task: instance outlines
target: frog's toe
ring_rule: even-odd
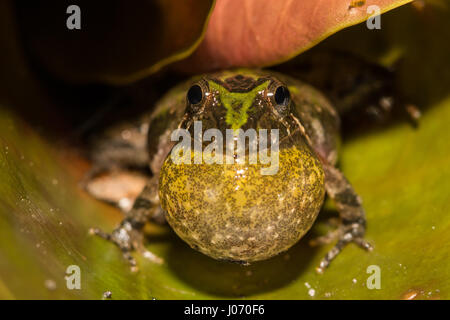
[[[363,238],[356,238],[352,241],[355,243],[363,249],[370,252],[371,251],[373,251],[373,245],[372,245],[367,241]]]
[[[127,230],[126,226],[122,225],[117,228],[110,234],[105,232],[98,228],[91,228],[89,231],[90,234],[98,236],[114,244],[119,247],[125,260],[129,263],[132,272],[136,272],[138,270],[136,261],[131,254],[132,251],[136,249],[136,236],[133,237],[132,230]]]
[[[129,264],[131,272],[136,272],[139,270],[137,264],[136,260],[134,258],[131,254],[131,252],[126,250],[122,250],[122,253],[123,257]]]
[[[114,230],[111,234],[105,232],[98,228],[92,228],[89,230],[90,234],[98,236],[114,244],[119,247],[125,260],[129,263],[132,272],[137,272],[138,270],[137,262],[131,253],[136,250],[142,254],[144,258],[148,259],[154,263],[161,264],[164,262],[163,259],[157,256],[145,248],[143,244],[143,235],[139,230],[133,229],[130,225],[126,223],[122,223],[119,227]]]
[[[153,262],[154,263],[159,264],[163,264],[164,262],[164,260],[156,255],[150,251],[146,249],[143,249],[142,252],[143,257]]]
[[[364,224],[354,223],[353,224],[347,225],[343,224],[337,229],[322,237],[312,240],[313,244],[319,244],[330,243],[334,239],[338,238],[338,240],[334,247],[329,251],[321,261],[316,269],[316,273],[322,274],[329,265],[337,256],[343,249],[347,244],[353,242],[365,250],[369,251],[373,251],[373,246],[367,241],[363,238],[365,231]]]

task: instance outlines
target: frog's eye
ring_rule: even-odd
[[[203,98],[203,91],[200,85],[196,84],[191,86],[187,93],[187,99],[189,103],[193,105],[197,104],[201,102]]]
[[[287,87],[283,85],[281,85],[276,88],[274,93],[273,96],[273,101],[275,102],[275,106],[274,106],[277,111],[281,116],[285,116],[289,113],[290,101],[290,93]]]
[[[275,92],[274,98],[276,103],[281,106],[288,106],[290,101],[290,94],[288,88],[284,86],[278,86]]]

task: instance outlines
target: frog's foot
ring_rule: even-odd
[[[373,247],[370,243],[364,240],[365,226],[363,221],[356,221],[352,222],[343,222],[337,229],[332,231],[326,235],[312,240],[310,243],[311,245],[328,244],[337,239],[337,243],[335,245],[326,255],[321,261],[319,265],[316,269],[316,273],[322,274],[324,271],[342,250],[347,244],[353,242],[362,248],[368,251],[372,251]]]
[[[329,243],[333,240],[337,239],[337,243],[326,255],[315,270],[319,273],[323,273],[325,269],[330,263],[342,250],[348,243],[352,242],[369,251],[372,250],[372,246],[363,238],[365,233],[366,220],[361,198],[356,193],[343,174],[338,169],[324,161],[323,166],[325,174],[325,186],[327,193],[334,201],[340,217],[341,221],[338,228],[330,234],[315,240],[315,243]]]
[[[132,224],[126,220],[125,220],[110,234],[104,232],[100,229],[96,228],[91,228],[90,233],[98,236],[108,241],[113,243],[119,247],[122,252],[123,256],[128,262],[133,273],[138,271],[137,263],[135,259],[131,254],[133,251],[137,251],[141,253],[145,258],[153,262],[158,264],[162,264],[163,260],[151,252],[146,249],[143,244],[143,232],[139,229],[133,228]]]

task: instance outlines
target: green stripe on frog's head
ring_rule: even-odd
[[[209,87],[218,93],[220,101],[226,109],[226,122],[233,130],[237,130],[243,126],[247,122],[249,114],[248,113],[253,105],[259,93],[267,88],[269,84],[269,79],[257,85],[253,78],[235,77],[229,81],[227,86],[220,84],[213,80],[208,80]],[[233,80],[242,85],[233,87]],[[245,79],[249,79],[251,83],[242,81]],[[248,85],[252,85],[253,89],[248,89]]]

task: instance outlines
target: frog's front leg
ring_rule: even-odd
[[[143,230],[144,226],[153,216],[158,214],[161,209],[158,194],[158,181],[157,177],[152,177],[141,193],[136,199],[130,211],[127,212],[125,217],[116,229],[110,235],[97,228],[92,228],[89,233],[97,235],[117,245],[121,250],[125,259],[129,262],[133,272],[138,270],[136,261],[130,252],[137,251],[142,253],[144,257],[156,263],[161,263],[164,261],[146,249],[143,244],[144,237]]]
[[[328,195],[332,198],[335,203],[341,219],[340,224],[337,229],[322,237],[315,239],[313,243],[329,243],[337,238],[337,243],[326,255],[315,270],[319,273],[323,273],[330,263],[342,250],[348,243],[353,242],[366,250],[371,251],[373,248],[364,238],[366,224],[365,213],[363,208],[361,199],[354,190],[343,174],[336,168],[329,164],[325,163],[323,167],[325,174],[325,187]]]

